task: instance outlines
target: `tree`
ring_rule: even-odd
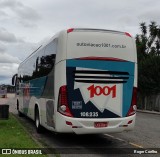
[[[137,34],[135,39],[136,39],[137,50],[138,58],[138,84],[140,96],[141,96],[143,105],[145,104],[145,98],[153,94],[155,94],[160,93],[160,26],[157,25],[156,22],[151,22],[147,27],[146,23],[142,22],[143,23],[140,23],[141,34]]]
[[[160,49],[160,25],[158,28],[158,24],[157,26],[156,22],[151,22],[148,27],[148,30],[146,24],[147,23],[141,22],[143,23],[140,23],[141,34],[136,35],[136,41],[138,53],[138,56],[139,54],[141,58],[142,56],[142,58],[147,56],[147,55],[151,53],[155,55],[159,55]]]

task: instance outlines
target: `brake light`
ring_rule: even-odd
[[[64,115],[66,116],[73,117],[73,116],[70,111],[68,104],[67,93],[67,86],[65,85],[63,86],[61,86],[59,92],[58,108],[58,112],[59,112]]]
[[[72,126],[72,122],[68,121],[66,121],[66,124]]]
[[[135,87],[133,88],[132,99],[131,106],[127,115],[128,116],[130,116],[136,113],[137,105],[137,88]]]
[[[125,32],[125,35],[129,37],[133,37],[127,32]]]
[[[131,124],[133,121],[134,120],[130,120],[130,122],[129,120],[127,124]]]
[[[67,30],[67,33],[73,32],[74,28],[71,28]]]

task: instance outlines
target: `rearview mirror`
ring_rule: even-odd
[[[14,76],[13,74],[12,81],[12,85],[15,86],[17,78],[17,74],[15,74]]]

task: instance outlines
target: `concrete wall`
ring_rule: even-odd
[[[138,108],[148,110],[159,111],[160,113],[160,94],[156,95],[152,95],[147,97],[146,96],[143,102],[142,99],[139,95],[138,100]]]

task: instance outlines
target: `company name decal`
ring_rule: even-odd
[[[108,48],[124,48],[122,49],[126,48],[126,45],[121,44],[117,44],[103,43],[93,43],[87,42],[89,43],[83,42],[75,44],[78,46],[85,47],[95,47]]]
[[[91,86],[87,88],[90,93],[90,98],[93,98],[95,95],[98,96],[102,95],[107,96],[111,94],[112,98],[115,98],[116,96],[116,85],[115,85],[111,87],[107,86],[102,87],[100,86],[94,86],[94,84],[92,85]]]

